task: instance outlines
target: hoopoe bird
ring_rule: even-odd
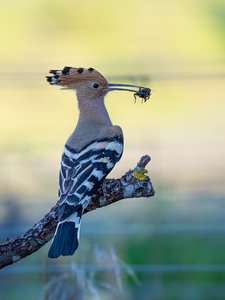
[[[151,90],[133,85],[119,84],[110,84],[99,72],[92,68],[82,68],[64,67],[62,71],[56,70],[50,70],[51,76],[46,76],[48,82],[52,85],[57,85],[64,89],[68,89],[76,91],[79,113],[79,117],[77,125],[65,144],[61,162],[61,167],[59,177],[58,199],[59,203],[59,220],[48,255],[51,259],[61,256],[73,255],[77,249],[79,244],[80,228],[82,215],[91,198],[96,192],[103,182],[106,177],[120,159],[123,152],[123,134],[122,130],[119,126],[113,125],[104,103],[104,98],[109,91],[118,90],[124,90],[134,92],[143,99],[143,90],[149,97]],[[133,89],[139,87],[139,92]]]

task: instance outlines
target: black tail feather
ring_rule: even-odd
[[[73,255],[76,250],[77,250],[79,243],[79,236],[78,238],[79,233],[79,229],[80,223],[78,227],[74,227],[78,225],[73,222],[74,221],[65,221],[59,223],[53,241],[51,245],[48,253],[48,257],[52,258],[56,258],[60,256],[60,255],[64,256]]]

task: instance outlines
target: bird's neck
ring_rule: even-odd
[[[97,138],[101,129],[112,126],[112,123],[109,116],[104,103],[104,98],[87,100],[78,98],[79,117],[77,125],[74,131],[66,143],[71,147],[77,149],[82,148],[85,144],[94,140]]]
[[[79,117],[78,123],[77,125],[87,126],[91,125],[96,126],[103,126],[112,125],[110,118],[105,106],[104,100],[103,96],[102,98],[86,100],[87,99],[78,99]]]

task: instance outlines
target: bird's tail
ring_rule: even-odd
[[[77,211],[72,215],[66,219],[58,223],[54,237],[48,253],[48,257],[51,258],[56,258],[60,256],[60,255],[65,256],[73,255],[74,253],[77,249],[79,245],[79,237],[80,233],[81,217],[82,213],[79,209],[79,211]]]

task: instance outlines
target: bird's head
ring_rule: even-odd
[[[75,90],[77,95],[78,99],[89,99],[87,100],[96,99],[100,99],[104,97],[109,91],[118,90],[130,91],[135,93],[135,96],[138,96],[145,100],[146,100],[150,97],[151,91],[150,89],[134,85],[109,83],[103,75],[96,70],[92,68],[87,69],[83,68],[63,67],[65,68],[62,70],[50,70],[51,76],[46,76],[48,82],[52,85],[57,85],[62,87],[62,89],[66,89]]]
[[[67,89],[76,90],[78,97],[90,99],[104,97],[108,90],[108,82],[99,72],[92,68],[84,69],[86,68],[80,68],[64,67],[63,71],[55,70],[51,70],[50,72],[54,76],[47,76],[47,80],[50,84],[55,85],[61,86],[63,89]]]

